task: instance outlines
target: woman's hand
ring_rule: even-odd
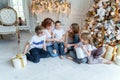
[[[76,48],[78,47],[78,44],[77,44],[73,47]]]
[[[66,47],[68,48],[72,46],[71,44],[67,44]]]

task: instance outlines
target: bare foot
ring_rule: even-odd
[[[73,60],[73,58],[69,56],[67,56],[67,59],[72,60]]]
[[[104,62],[104,64],[112,64],[112,62],[111,61],[108,61]]]
[[[53,53],[56,54],[57,52],[57,50],[53,50]]]
[[[59,55],[60,59],[64,59],[63,58],[62,54],[60,57]]]

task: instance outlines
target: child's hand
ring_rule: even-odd
[[[56,39],[55,37],[54,41],[59,42],[60,42],[60,39]]]
[[[85,51],[86,49],[85,45],[82,45],[82,47]]]
[[[27,53],[23,52],[21,53],[25,55]]]
[[[67,52],[67,48],[65,48],[64,50],[65,54]]]
[[[64,40],[60,39],[60,42],[64,42]]]
[[[78,46],[77,43],[74,47],[75,48],[79,47]]]
[[[48,50],[44,48],[45,52],[46,51]]]

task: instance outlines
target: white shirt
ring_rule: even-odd
[[[89,44],[87,44],[86,46],[85,44],[85,49],[86,47],[87,51],[91,51],[97,48],[95,48],[95,47]],[[83,49],[82,46],[83,45],[81,41],[78,45],[79,48],[80,46],[82,50]],[[84,56],[87,57],[87,53],[83,50]]]
[[[51,39],[52,37],[52,35],[47,31],[49,30],[45,29],[45,34],[47,38],[47,39]],[[51,46],[52,44],[52,42],[46,42],[46,46]]]
[[[55,38],[59,39],[63,39],[62,38],[65,33],[63,29],[57,30],[58,29],[54,29],[53,32],[55,36]]]
[[[29,44],[30,42],[30,49],[35,48],[41,48],[39,49],[43,48],[44,43],[45,43],[46,38],[45,34],[44,36],[40,36],[40,37],[36,35],[35,35],[30,39]]]

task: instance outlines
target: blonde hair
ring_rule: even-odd
[[[90,34],[91,33],[84,32],[82,33],[81,34],[81,39],[84,39],[82,40],[89,42],[87,43],[92,45],[92,38]]]

